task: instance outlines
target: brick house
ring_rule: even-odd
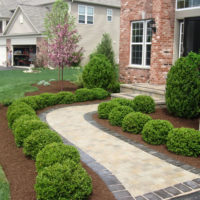
[[[199,52],[200,48],[200,0],[121,0],[121,11],[120,34],[120,78],[123,83],[140,83],[161,84],[165,84],[166,80],[167,74],[171,66],[179,57],[187,55],[189,51]]]

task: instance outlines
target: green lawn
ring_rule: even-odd
[[[0,199],[3,200],[9,200],[10,198],[10,193],[9,184],[6,178],[1,166],[0,167]]]
[[[22,70],[4,71],[0,71],[0,101],[1,103],[7,101],[8,101],[19,98],[24,96],[24,93],[29,92],[35,91],[38,89],[35,87],[33,87],[30,85],[38,82],[42,80],[49,81],[50,79],[54,79],[58,80],[58,70],[41,69],[41,73],[36,74],[32,73],[31,74],[25,73],[24,74]],[[79,74],[81,70],[82,69],[77,69],[65,68],[64,73],[64,80],[75,81],[76,81],[78,73]]]

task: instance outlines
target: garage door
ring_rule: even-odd
[[[6,66],[6,46],[0,46],[0,66]]]

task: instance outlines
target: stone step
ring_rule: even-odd
[[[163,85],[158,85],[142,84],[122,84],[121,83],[120,88],[121,93],[128,93],[133,94],[146,95],[150,96],[154,98],[165,99],[165,86]]]
[[[112,95],[111,93],[111,98],[124,98],[132,100],[137,96],[142,94],[125,93],[113,93]],[[154,100],[157,106],[164,106],[165,104],[165,100],[164,98],[152,97]]]

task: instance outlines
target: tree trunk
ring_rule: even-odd
[[[62,64],[62,76],[61,80],[62,78],[61,83],[61,89],[63,92],[63,76],[64,66]]]

